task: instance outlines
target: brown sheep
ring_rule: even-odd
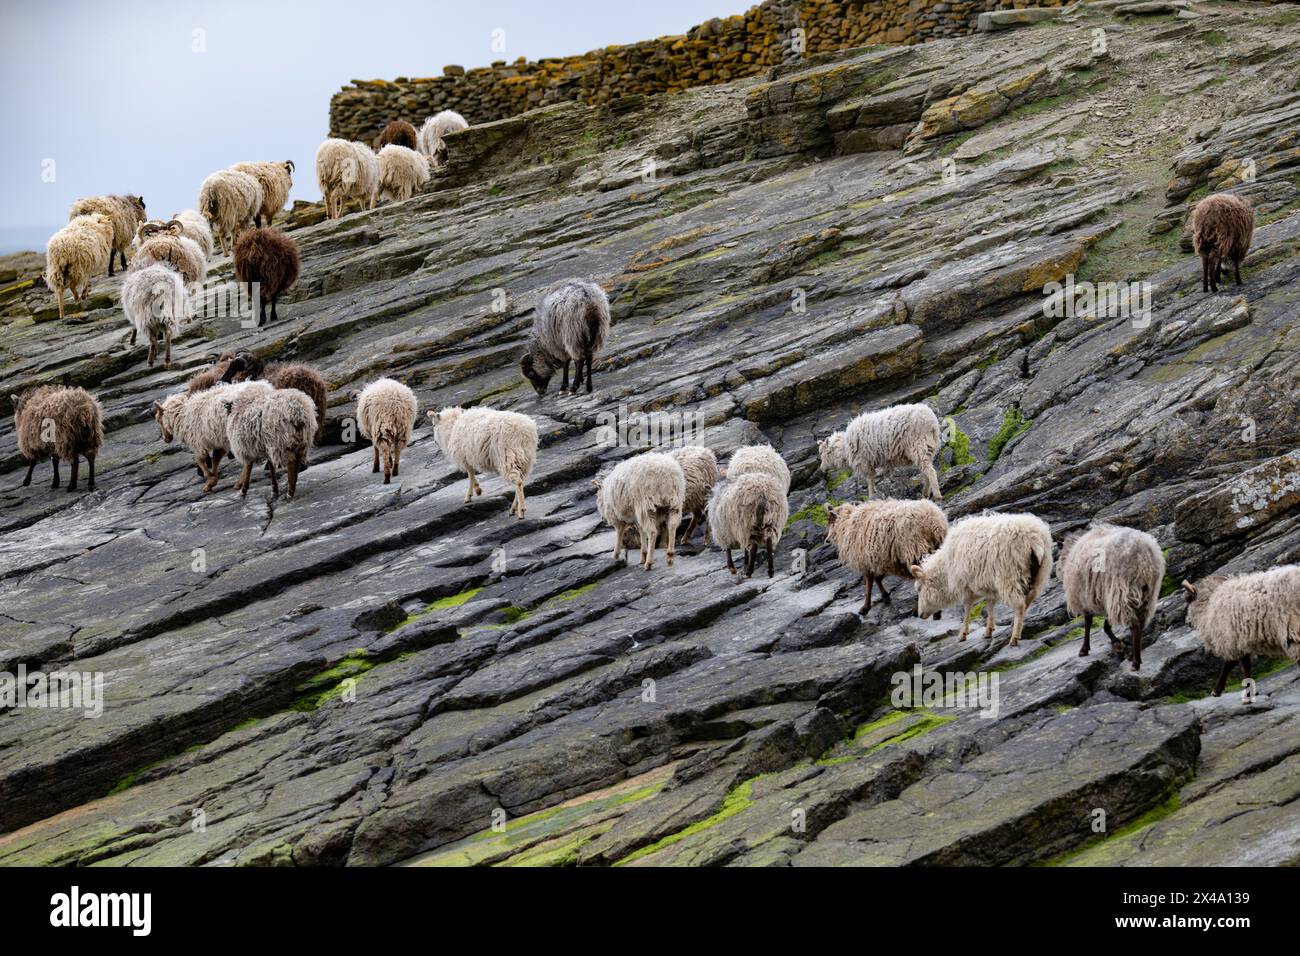
[[[278,321],[276,307],[279,296],[294,285],[299,275],[300,259],[296,243],[283,231],[268,227],[245,230],[235,242],[233,262],[237,281],[248,283],[250,296],[254,295],[253,283],[258,285],[259,316],[258,327],[264,324],[267,298],[271,303],[271,321]]]
[[[316,409],[317,425],[313,440],[314,444],[319,445],[322,439],[327,403],[328,386],[318,371],[306,364],[278,362],[266,364],[257,356],[247,351],[241,351],[228,364],[220,380],[228,382],[262,379],[276,389],[297,389],[312,399]]]
[[[390,144],[397,144],[413,150],[418,150],[417,130],[412,124],[404,120],[394,120],[386,125],[380,134],[376,146],[376,150]]]
[[[1218,193],[1204,198],[1196,205],[1191,218],[1193,246],[1203,263],[1203,292],[1217,292],[1221,270],[1226,271],[1226,266],[1230,261],[1234,267],[1236,283],[1240,286],[1243,282],[1239,266],[1249,250],[1255,224],[1254,210],[1248,200],[1228,193]]]
[[[41,386],[11,396],[15,410],[15,425],[20,453],[29,460],[29,467],[23,483],[24,488],[30,485],[35,466],[47,456],[53,459],[53,490],[60,487],[59,459],[71,462],[71,474],[67,492],[76,491],[80,456],[85,456],[88,466],[88,490],[95,491],[94,463],[103,443],[102,410],[97,400],[81,387]]]

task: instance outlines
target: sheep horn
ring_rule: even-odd
[[[1197,589],[1193,584],[1186,580],[1182,581],[1182,587],[1187,591],[1191,598],[1195,599],[1197,595]]]
[[[291,174],[296,170],[296,166],[292,160],[286,160],[285,165]]]

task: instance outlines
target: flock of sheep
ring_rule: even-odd
[[[888,602],[887,575],[913,580],[922,618],[962,606],[961,641],[967,640],[972,611],[985,603],[985,639],[992,637],[999,602],[1014,612],[1011,646],[1019,645],[1027,611],[1046,585],[1054,566],[1051,528],[1035,515],[989,513],[964,518],[949,528],[933,460],[942,444],[937,415],[924,404],[905,404],[862,414],[819,443],[820,467],[829,473],[846,470],[867,482],[868,500],[829,508],[827,536],[842,563],[865,579],[864,616],[872,607],[873,588]],[[47,279],[63,313],[63,290],[85,297],[92,277],[119,258],[127,270],[121,297],[135,337],[145,334],[152,366],[158,340],[164,341],[166,363],[191,288],[204,279],[214,247],[231,250],[237,280],[260,286],[263,311],[297,280],[300,259],[292,238],[270,226],[292,189],[293,162],[241,163],[211,175],[201,184],[199,210],[185,210],[166,222],[147,221],[141,196],[106,196],[78,201],[48,248]],[[721,469],[711,448],[694,446],[635,454],[595,481],[598,513],[614,530],[614,560],[638,543],[642,568],[650,570],[660,546],[673,565],[681,520],[689,515],[683,543],[701,526],[736,574],[732,550],[743,552],[745,577],[752,576],[762,551],[770,578],[775,574],[774,553],[789,519],[790,469],[771,445],[742,446]],[[234,488],[246,496],[254,467],[264,462],[276,497],[282,472],[292,499],[311,447],[321,440],[329,389],[318,371],[303,363],[264,363],[250,351],[222,354],[152,410],[164,441],[181,441],[192,453],[206,493],[215,489],[227,454],[243,468]],[[1055,565],[1071,614],[1085,620],[1081,657],[1089,653],[1093,616],[1100,616],[1114,651],[1140,670],[1143,633],[1153,619],[1166,569],[1163,553],[1151,534],[1098,523],[1065,541]],[[1250,676],[1252,656],[1284,656],[1300,662],[1300,565],[1188,584],[1189,620],[1224,666],[1213,694],[1220,695],[1234,663]],[[468,125],[460,115],[444,110],[419,129],[402,120],[388,124],[377,139],[378,154],[368,144],[329,138],[317,149],[316,170],[328,217],[340,217],[351,202],[367,210],[382,198],[409,199],[448,158],[443,137]],[[559,370],[562,390],[593,392],[592,369],[610,334],[609,300],[600,285],[574,277],[543,291],[519,368],[540,397]],[[479,474],[498,474],[515,489],[510,515],[526,517],[525,487],[538,455],[537,425],[526,415],[483,407],[428,410],[437,446],[468,478],[465,502],[482,493]],[[95,459],[103,442],[102,412],[96,399],[82,388],[43,386],[13,397],[20,450],[29,461],[25,487],[38,461],[51,456],[58,488],[60,458],[72,464],[68,491],[76,489],[80,456],[86,459],[93,491]],[[418,402],[410,387],[382,377],[356,394],[358,430],[373,444],[373,471],[392,481],[417,420]],[[1192,216],[1194,247],[1202,259],[1204,291],[1216,290],[1224,267],[1239,270],[1253,233],[1254,211],[1240,198],[1220,193],[1200,201]],[[924,498],[875,500],[877,472],[899,465],[917,469]],[[1129,631],[1127,644],[1114,634],[1115,626]]]

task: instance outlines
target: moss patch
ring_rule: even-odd
[[[999,430],[991,439],[988,448],[988,459],[990,463],[996,462],[1002,453],[1007,444],[1028,430],[1032,424],[1032,420],[1024,417],[1018,407],[1013,405],[1004,412],[1003,423]]]
[[[287,709],[302,712],[314,711],[328,700],[340,695],[362,675],[376,667],[376,662],[371,660],[367,651],[359,648],[345,656],[338,664],[314,676],[298,686],[294,691],[299,695]]]
[[[386,631],[391,632],[406,626],[430,614],[458,607],[464,604],[482,591],[481,587],[467,589],[457,594],[434,600],[421,610],[410,614]]]
[[[755,777],[732,788],[724,798],[720,809],[710,817],[692,824],[650,845],[637,850],[616,862],[614,866],[622,866],[642,857],[647,856],[683,840],[689,836],[714,826],[726,819],[743,811],[753,804],[753,785]]]
[[[1158,805],[1112,833],[1103,833],[1089,840],[1077,848],[1045,861],[1038,865],[1049,866],[1059,866],[1100,844],[1113,840],[1118,840],[1143,829],[1174,813],[1180,806],[1179,794],[1175,792]]]

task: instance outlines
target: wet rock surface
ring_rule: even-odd
[[[899,49],[850,50],[738,83],[597,107],[562,104],[456,134],[450,167],[413,200],[320,223],[307,206],[293,214],[304,270],[276,325],[245,330],[235,318],[198,318],[173,347],[174,367],[148,369],[116,302],[120,279],[97,278],[90,299],[60,323],[45,290],[19,289],[5,300],[3,411],[22,386],[69,380],[101,398],[108,432],[94,493],[50,491],[48,463],[25,489],[10,415],[0,426],[0,672],[71,670],[104,674],[103,716],[67,709],[8,709],[0,722],[0,863],[112,864],[729,865],[1300,863],[1295,801],[1300,773],[1300,679],[1294,666],[1258,669],[1258,696],[1206,697],[1217,668],[1186,624],[1178,580],[1300,561],[1296,460],[1300,453],[1300,154],[1295,143],[1300,47],[1293,9],[1198,3],[1195,22],[1079,8],[1037,25]],[[950,518],[991,508],[1034,511],[1061,536],[1098,517],[1150,530],[1167,550],[1170,574],[1138,675],[1097,639],[1088,658],[1055,580],[1030,611],[1022,644],[1011,649],[1005,608],[992,640],[959,641],[956,614],[920,622],[908,582],[860,618],[861,587],[823,541],[826,505],[866,495],[865,482],[818,472],[815,442],[859,411],[924,400],[948,423],[938,465]],[[772,441],[792,467],[791,521],[777,554],[777,577],[732,578],[719,551],[695,542],[649,572],[610,562],[613,533],[598,520],[590,479],[637,449],[605,441],[619,411],[689,414],[721,459],[745,442]],[[239,499],[230,462],[216,492],[205,496],[187,452],[161,441],[148,411],[218,349],[314,362],[332,386],[326,434],[292,501],[272,500],[264,475]],[[391,486],[380,483],[351,425],[350,391],[383,373],[407,382],[425,407],[485,403],[534,415],[542,440],[525,522],[508,517],[511,488],[488,475],[483,496],[463,506],[464,479],[436,449],[424,418]],[[597,279],[609,290],[615,326],[591,395],[536,397],[516,366],[541,289],[572,273]],[[1181,247],[1186,216],[1201,194],[1225,187],[1252,198],[1260,218],[1242,286],[1201,294],[1199,262]],[[916,667],[997,679],[996,714],[945,694],[906,709],[891,701],[892,680]],[[1093,304],[1045,315],[1044,286],[1071,276],[1079,283],[1149,281],[1150,316],[1109,313]],[[915,476],[900,468],[881,483],[884,494],[917,496]]]

